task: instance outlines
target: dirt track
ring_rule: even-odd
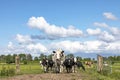
[[[57,74],[49,73],[45,73],[43,74],[32,74],[26,75],[22,75],[11,77],[4,79],[0,79],[3,80],[83,80],[84,79],[85,80],[85,77],[88,77],[84,75],[84,76],[79,73],[63,73]]]

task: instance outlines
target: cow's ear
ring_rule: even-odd
[[[56,53],[54,50],[53,53]]]
[[[64,53],[64,51],[61,52]]]

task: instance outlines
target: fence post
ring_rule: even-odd
[[[20,73],[20,59],[18,55],[15,57],[16,69],[17,74],[19,71]]]
[[[103,57],[99,55],[97,55],[97,71],[100,72],[103,70]]]

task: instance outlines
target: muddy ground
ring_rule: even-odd
[[[34,74],[20,75],[6,78],[3,79],[3,78],[0,80],[85,80],[87,79],[84,79],[88,77],[84,75],[79,73],[62,73],[58,74],[52,73],[45,73],[41,74]]]

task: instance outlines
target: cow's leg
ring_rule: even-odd
[[[69,68],[66,68],[67,72],[68,74],[69,72]]]
[[[47,70],[46,66],[44,66],[44,72],[48,71]]]
[[[64,66],[60,65],[60,73],[63,72],[63,67]]]
[[[58,73],[60,72],[60,66],[56,66],[55,68],[55,72]]]
[[[46,71],[47,73],[49,70],[49,66],[47,66]]]
[[[84,71],[85,71],[85,67],[83,65],[81,66]]]
[[[75,73],[77,73],[77,68],[78,70],[77,65],[75,65],[75,69],[74,67]]]
[[[75,73],[75,66],[76,65],[72,66],[72,72]]]

